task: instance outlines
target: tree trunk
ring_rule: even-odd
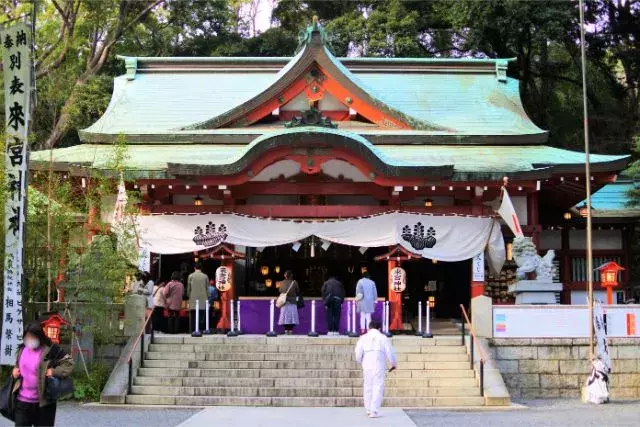
[[[61,110],[61,112],[53,127],[51,132],[45,143],[44,149],[51,149],[57,144],[64,135],[67,130],[68,125],[71,118],[69,111],[75,100],[75,92],[80,88],[85,85],[89,76],[86,72],[76,80],[70,96],[66,100]]]

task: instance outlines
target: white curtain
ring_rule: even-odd
[[[265,247],[293,243],[313,235],[330,242],[360,247],[381,247],[399,244],[408,250],[426,257],[443,261],[459,261],[469,259],[486,249],[493,267],[501,266],[505,256],[504,243],[499,224],[492,217],[442,216],[406,213],[389,213],[375,216],[328,221],[296,220],[259,218],[230,214],[182,215],[155,215],[138,217],[140,243],[151,252],[162,254],[173,254],[197,251],[226,242],[231,244],[254,247]]]

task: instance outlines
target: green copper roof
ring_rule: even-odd
[[[605,186],[593,194],[591,198],[591,202],[594,209],[601,210],[622,210],[627,209],[627,204],[629,200],[628,192],[634,188],[634,184],[631,182],[616,182]]]
[[[620,180],[614,183],[607,184],[591,196],[591,202],[593,209],[593,216],[597,218],[636,218],[640,217],[640,208],[627,206],[630,199],[628,192],[635,187],[633,181]],[[586,200],[581,201],[574,208],[578,209],[582,205],[586,204]]]
[[[408,116],[431,123],[436,126],[452,130],[442,134],[467,135],[546,135],[543,131],[533,124],[525,113],[520,100],[518,81],[510,78],[504,83],[498,82],[494,74],[444,74],[432,73],[352,72],[362,84],[384,103]],[[272,84],[277,80],[278,72],[251,72],[211,71],[207,72],[171,73],[138,73],[134,80],[127,80],[125,76],[117,77],[114,82],[114,93],[106,113],[84,133],[108,134],[131,133],[150,134],[168,132],[195,125],[213,118],[241,105]]]
[[[339,59],[333,56],[326,46],[326,36],[315,23],[302,36],[302,50],[285,65],[282,58],[245,59],[231,58],[141,58],[125,57],[127,75],[116,78],[112,100],[103,116],[80,134],[85,141],[103,141],[116,134],[154,135],[179,134],[184,130],[210,129],[241,125],[243,114],[278,96],[298,78],[305,78],[310,67],[315,63],[361,101],[378,109],[387,116],[416,130],[433,132],[446,137],[476,137],[506,136],[512,139],[500,143],[544,142],[547,134],[530,121],[521,104],[517,80],[506,78],[506,59],[490,60],[423,60],[404,58],[384,61]],[[475,143],[467,138],[464,143]]]
[[[533,179],[546,177],[553,173],[578,173],[583,169],[584,154],[542,145],[512,146],[467,146],[433,145],[399,146],[395,145],[367,145],[387,165],[409,167],[434,167],[453,166],[453,180],[481,179],[486,180],[498,180],[507,175],[515,177],[519,174]],[[210,166],[220,166],[231,165],[244,157],[254,146],[211,144],[173,145],[169,144],[147,145],[128,146],[128,159],[126,163],[131,178],[171,178],[167,172],[170,164],[180,164]],[[88,167],[105,170],[113,153],[112,146],[101,144],[85,144],[67,148],[55,149],[52,155],[58,169],[70,169]],[[628,161],[629,156],[591,155],[593,171],[622,169]],[[31,153],[31,163],[34,168],[46,168],[49,160],[49,151],[40,151]],[[293,130],[283,130],[285,135]]]

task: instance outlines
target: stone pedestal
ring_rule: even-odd
[[[139,295],[134,295],[133,294],[125,296],[125,317],[124,334],[127,338],[139,334],[144,324],[146,311],[146,297]]]
[[[563,287],[562,283],[558,283],[534,280],[521,280],[509,286],[508,290],[516,295],[516,304],[557,304],[556,294],[562,291]]]
[[[484,338],[491,338],[493,333],[492,303],[492,298],[482,295],[471,299],[471,321],[474,326],[477,336]]]

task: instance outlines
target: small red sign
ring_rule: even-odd
[[[633,313],[627,313],[626,317],[627,329],[627,335],[630,336],[635,336],[636,334],[636,323],[635,314]]]

